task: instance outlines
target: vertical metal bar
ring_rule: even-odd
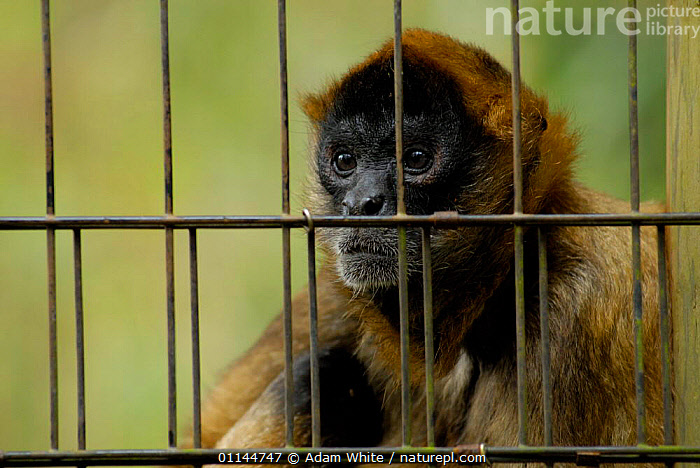
[[[49,0],[42,0],[42,36],[44,68],[45,120],[45,145],[46,155],[45,159],[46,173],[46,201],[47,215],[55,215],[54,187],[54,163],[53,159],[54,153],[53,114],[52,79],[51,45],[50,22],[50,9]]]
[[[57,354],[56,299],[55,230],[47,227],[47,255],[48,289],[49,353],[50,407],[50,441],[52,449],[58,449],[58,387]],[[50,17],[49,0],[42,0],[42,34],[44,69],[45,128],[46,207],[47,215],[52,217],[55,213],[54,190],[54,146],[53,123],[52,75],[51,52]]]
[[[83,451],[86,447],[86,424],[85,401],[85,365],[84,342],[84,325],[83,302],[82,273],[82,257],[81,232],[78,228],[73,231],[74,247],[74,272],[75,302],[76,338],[77,385],[78,436],[78,448]]]
[[[514,250],[516,317],[516,348],[518,395],[518,432],[519,444],[527,445],[527,398],[525,348],[525,314],[524,291],[524,248],[523,227],[519,225],[514,225]],[[521,150],[521,88],[520,65],[520,41],[518,29],[519,15],[519,0],[511,0],[512,18],[512,66],[513,145],[514,214],[522,214],[522,173]]]
[[[543,227],[538,227],[539,280],[539,299],[540,321],[541,345],[542,384],[543,400],[544,440],[544,445],[549,446],[553,445],[552,432],[552,404],[550,370],[550,338],[549,321],[548,298],[548,280],[547,249],[547,234]]]
[[[517,377],[518,389],[517,393],[518,403],[518,439],[520,445],[527,445],[527,385],[525,335],[524,286],[524,256],[523,247],[524,239],[522,226],[517,225],[514,231],[515,261],[516,327],[516,347]]]
[[[307,250],[309,294],[310,360],[311,377],[310,375],[311,393],[312,435],[312,447],[319,447],[321,443],[320,394],[319,364],[318,347],[318,328],[317,295],[315,243],[315,233],[311,216],[309,211],[305,209],[304,214],[308,224],[307,241]]]
[[[411,409],[409,363],[409,332],[408,309],[407,276],[407,250],[406,230],[405,226],[398,226],[398,267],[399,289],[400,325],[401,371],[402,405],[402,442],[404,446],[411,446]],[[406,215],[404,195],[403,146],[403,96],[402,37],[402,5],[401,0],[394,0],[394,68],[395,116],[397,179],[397,216]]]
[[[426,388],[426,427],[427,443],[429,447],[435,447],[435,408],[434,385],[434,350],[433,317],[432,274],[432,262],[430,238],[431,228],[429,226],[422,228],[422,250],[423,272],[423,293],[425,356]]]
[[[169,54],[169,31],[168,8],[168,0],[160,0],[161,40],[161,44],[163,103],[164,154],[165,204],[165,210],[166,214],[173,214],[173,203],[172,156],[171,116],[170,77]]]
[[[50,400],[50,441],[52,449],[58,450],[58,430],[59,426],[58,411],[58,386],[57,341],[57,323],[56,300],[56,266],[55,243],[55,230],[50,228],[47,231],[47,262],[48,270],[49,328],[49,356]]]
[[[644,444],[646,440],[646,429],[643,348],[642,303],[640,229],[639,223],[632,223],[632,254],[633,288],[634,325],[635,343],[635,372],[637,407],[637,439],[639,444]],[[632,212],[639,212],[640,202],[639,167],[638,116],[637,67],[637,35],[630,35],[628,51],[629,128],[630,138],[630,168],[631,208]],[[636,10],[637,4],[636,0],[628,0],[629,7]]]
[[[177,446],[176,371],[175,330],[174,291],[174,267],[173,228],[165,227],[166,250],[166,282],[167,304],[168,388],[168,443],[171,448]],[[160,0],[161,37],[161,48],[163,91],[164,162],[165,200],[165,210],[167,215],[172,215],[173,209],[172,160],[171,118],[169,51],[168,4],[168,0]]]
[[[168,443],[170,447],[176,447],[177,443],[176,437],[177,425],[176,393],[175,332],[174,290],[173,228],[166,228],[166,283],[167,305],[167,344],[168,366]]]
[[[405,195],[403,159],[403,87],[402,38],[402,5],[401,0],[394,0],[394,69],[395,113],[395,136],[396,152],[397,174],[397,214],[401,215],[406,214],[405,201]]]
[[[637,76],[637,35],[631,34],[628,40],[628,85],[629,107],[629,128],[630,150],[630,178],[631,200],[631,210],[638,213],[640,206],[639,154],[638,123],[638,99]],[[636,0],[628,0],[629,7],[636,10],[637,4]]]
[[[673,444],[672,398],[671,377],[671,353],[669,339],[670,341],[670,318],[668,312],[667,271],[666,268],[666,249],[665,226],[659,225],[657,229],[658,242],[657,246],[658,272],[659,289],[658,291],[661,347],[662,371],[663,397],[664,419],[664,444],[669,445]]]
[[[191,325],[192,359],[193,405],[193,444],[194,448],[201,448],[201,395],[200,350],[199,317],[198,272],[197,243],[197,234],[196,229],[192,228],[189,230],[190,262],[191,304]]]
[[[289,227],[282,227],[283,294],[284,310],[283,314],[284,328],[285,374],[285,409],[286,445],[291,448],[294,444],[293,395],[294,388],[292,367],[293,363],[292,334],[291,285],[290,233]],[[290,213],[289,184],[289,131],[288,98],[286,18],[286,0],[278,0],[278,29],[280,73],[281,130],[281,157],[282,179],[282,211],[285,216]]]
[[[293,365],[293,352],[292,341],[293,337],[292,324],[291,278],[290,230],[287,226],[282,229],[283,265],[283,316],[285,368],[285,423],[286,431],[285,442],[287,447],[294,447],[294,410],[293,406],[294,392]]]
[[[521,147],[521,130],[522,126],[521,105],[520,47],[520,39],[517,25],[519,21],[519,0],[511,0],[512,20],[512,98],[513,113],[512,116],[513,138],[513,157],[514,201],[514,213],[519,214],[523,212],[522,201],[522,178]]]
[[[278,30],[279,52],[280,76],[281,134],[281,157],[282,179],[282,211],[285,215],[290,213],[290,198],[289,179],[290,175],[289,166],[289,122],[288,99],[288,75],[287,52],[286,9],[286,0],[278,0]]]

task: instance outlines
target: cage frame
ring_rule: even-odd
[[[478,455],[492,463],[505,462],[568,462],[583,465],[650,462],[667,463],[700,461],[700,447],[673,445],[672,395],[665,226],[700,225],[700,212],[640,213],[637,71],[637,36],[629,36],[628,73],[631,198],[630,213],[554,215],[524,214],[522,208],[521,120],[520,105],[520,37],[517,29],[519,0],[511,0],[514,205],[513,214],[479,216],[459,214],[408,215],[405,210],[402,156],[403,93],[402,80],[402,1],[394,0],[394,37],[396,142],[398,207],[396,216],[317,216],[305,209],[301,215],[290,214],[286,0],[277,0],[280,75],[282,203],[280,216],[176,216],[173,212],[173,189],[168,0],[160,0],[160,14],[163,120],[164,214],[160,216],[56,216],[54,198],[53,103],[51,53],[50,0],[41,0],[45,117],[46,217],[0,217],[0,230],[46,230],[49,349],[50,451],[0,451],[0,466],[72,466],[185,464],[200,465],[219,462],[222,451],[243,454],[340,454],[371,452],[378,454],[414,454],[418,453]],[[633,306],[635,322],[636,361],[635,366],[638,445],[628,447],[552,447],[551,390],[549,375],[549,348],[546,233],[547,226],[630,226],[632,235]],[[197,236],[198,229],[279,229],[282,233],[283,309],[284,322],[286,447],[265,449],[202,449]],[[486,224],[514,226],[516,302],[516,352],[518,383],[518,447],[477,446],[435,447],[433,374],[432,295],[430,229]],[[340,226],[397,227],[399,234],[399,278],[403,434],[401,447],[343,448],[320,448],[320,420],[315,255],[316,249],[315,228]],[[86,450],[85,389],[85,357],[82,288],[82,231],[95,229],[152,229],[165,231],[168,402],[168,449],[148,450]],[[72,230],[73,240],[78,416],[78,451],[59,450],[58,375],[56,309],[56,230]],[[664,440],[663,446],[647,446],[641,340],[642,328],[640,226],[657,226],[658,290],[662,347]],[[290,230],[302,228],[307,231],[307,247],[310,311],[311,389],[312,405],[312,447],[294,447],[290,240]],[[409,391],[406,250],[406,228],[420,228],[422,235],[424,316],[425,324],[427,447],[411,446],[411,400]],[[177,449],[177,394],[176,390],[173,230],[188,230],[189,236],[194,449]],[[541,362],[543,377],[544,446],[527,445],[527,389],[525,385],[525,330],[523,229],[528,225],[537,228],[540,296]],[[636,0],[627,0],[630,8],[638,6]]]

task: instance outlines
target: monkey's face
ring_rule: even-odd
[[[340,83],[329,110],[320,125],[315,164],[320,190],[316,207],[325,214],[374,216],[395,215],[397,206],[393,67],[390,60],[373,63],[350,75]],[[477,174],[479,149],[484,143],[481,130],[466,114],[457,85],[448,77],[431,68],[404,60],[404,110],[403,153],[406,209],[408,214],[430,214],[434,212],[455,210],[461,191],[472,183]],[[342,281],[355,290],[370,290],[395,285],[398,281],[398,261],[397,230],[393,228],[330,228],[320,231],[321,240],[337,259],[337,267]],[[408,229],[408,273],[420,271],[420,231]]]

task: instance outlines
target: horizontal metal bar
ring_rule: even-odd
[[[628,463],[673,461],[678,462],[700,461],[700,447],[673,446],[595,447],[489,447],[474,445],[451,448],[447,447],[432,448],[428,447],[333,448],[295,448],[222,450],[207,449],[120,450],[0,452],[0,466],[15,467],[23,466],[128,465],[191,464],[204,464],[219,463],[219,454],[280,454],[284,457],[290,454],[306,455],[311,454],[340,455],[345,457],[349,454],[370,454],[388,456],[395,455],[426,454],[447,455],[452,453],[474,455],[485,454],[489,462],[574,462],[582,460],[599,463]]]
[[[700,212],[676,212],[670,213],[571,214],[559,214],[555,215],[535,214],[466,215],[448,214],[389,216],[355,216],[351,217],[331,216],[313,216],[315,227],[334,227],[353,226],[376,227],[406,226],[417,227],[433,226],[443,228],[473,225],[505,225],[517,223],[524,225],[611,226],[629,226],[635,223],[642,225],[700,225]],[[203,228],[278,228],[282,227],[301,228],[307,225],[304,217],[300,216],[116,216],[112,217],[0,217],[0,230],[36,230],[49,228],[60,229],[157,229],[167,227],[178,229]]]

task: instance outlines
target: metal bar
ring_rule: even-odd
[[[174,296],[174,284],[173,231],[172,227],[166,227],[165,232],[167,315],[168,392],[168,445],[174,448],[177,444],[176,371],[175,327]],[[160,0],[160,9],[161,43],[163,104],[164,152],[165,211],[167,216],[173,214],[172,150],[171,125],[170,73],[169,64],[169,39],[168,0]]]
[[[289,179],[290,175],[289,166],[289,122],[288,99],[288,75],[287,52],[286,0],[278,0],[278,31],[279,53],[280,77],[280,105],[281,127],[280,127],[282,182],[282,211],[285,215],[290,213],[290,198]]]
[[[88,465],[94,466],[117,465],[152,465],[173,464],[192,465],[220,463],[220,456],[252,454],[281,454],[283,458],[278,463],[286,460],[286,456],[293,453],[302,455],[311,454],[338,454],[343,456],[343,463],[347,463],[347,454],[370,453],[384,456],[386,461],[393,453],[395,461],[402,454],[408,455],[422,453],[448,456],[452,454],[485,454],[489,462],[564,462],[575,463],[582,460],[604,463],[658,463],[666,461],[683,462],[700,462],[700,447],[666,446],[602,447],[491,447],[467,446],[454,448],[446,447],[431,448],[423,447],[312,448],[272,448],[223,450],[217,449],[205,449],[117,450],[63,451],[0,452],[0,464],[7,467],[32,466],[65,466]],[[260,464],[260,460],[251,463]]]
[[[193,406],[193,444],[194,448],[201,448],[201,376],[200,353],[199,310],[198,277],[197,234],[196,229],[189,229],[190,264],[191,306],[191,330],[192,352]]]
[[[284,225],[282,231],[283,295],[285,370],[285,410],[286,444],[289,448],[294,446],[293,394],[294,390],[293,373],[292,368],[293,364],[291,290],[291,267],[290,234],[289,226]],[[278,0],[278,26],[280,78],[281,132],[282,201],[283,219],[290,214],[289,188],[289,140],[287,55],[286,18],[286,0]]]
[[[516,329],[516,347],[518,414],[518,439],[520,445],[527,445],[527,415],[526,354],[524,282],[524,237],[522,224],[515,224],[514,229],[514,259],[515,281]],[[513,131],[513,158],[514,214],[522,214],[522,172],[521,149],[521,89],[520,66],[520,41],[518,29],[519,15],[519,0],[511,0],[512,30],[512,58],[513,62],[512,79],[512,97],[513,115],[512,119]]]
[[[402,413],[402,444],[405,446],[410,446],[412,441],[411,426],[411,403],[409,357],[409,329],[408,306],[407,281],[407,266],[406,251],[407,247],[405,227],[398,227],[398,245],[399,249],[398,264],[399,286],[400,342],[401,366],[401,391]]]
[[[47,227],[47,257],[48,291],[49,352],[50,411],[50,441],[52,450],[58,449],[58,431],[59,427],[58,412],[57,328],[56,295],[56,269],[55,246],[55,229]],[[53,123],[52,75],[51,52],[50,19],[50,9],[49,0],[42,0],[42,34],[44,69],[45,130],[45,140],[46,206],[47,218],[52,218],[55,213],[54,184],[54,146]]]
[[[174,265],[173,228],[166,228],[166,248],[165,252],[166,272],[167,319],[167,352],[168,362],[167,366],[168,370],[168,443],[170,447],[176,447],[177,443],[177,410],[176,406],[177,402],[176,395],[176,345],[175,322],[174,299]]]
[[[666,266],[666,247],[665,228],[659,225],[657,229],[658,248],[657,252],[658,266],[658,289],[661,348],[663,397],[664,419],[664,444],[669,445],[673,444],[672,396],[671,377],[670,322],[670,317],[668,311],[667,273]]]
[[[287,447],[294,447],[294,441],[293,435],[294,431],[294,421],[293,416],[294,412],[293,403],[294,388],[293,373],[293,352],[292,341],[293,337],[292,326],[291,281],[290,238],[290,232],[289,228],[284,228],[282,232],[283,236],[283,287],[284,341],[285,367],[285,419],[286,435],[285,439]]]
[[[552,430],[552,403],[550,373],[550,337],[549,320],[548,297],[548,275],[547,252],[547,232],[539,226],[538,231],[539,277],[539,299],[540,321],[541,345],[542,384],[543,400],[544,445],[549,446],[553,445]]]
[[[512,69],[511,76],[512,96],[513,158],[514,207],[513,212],[517,214],[523,212],[522,201],[522,186],[521,137],[522,122],[521,109],[521,87],[520,64],[520,38],[518,29],[519,15],[519,0],[511,0],[512,56]]]
[[[646,444],[646,426],[645,403],[644,374],[643,325],[641,267],[640,225],[636,223],[632,223],[632,255],[633,289],[634,326],[635,342],[635,373],[637,408],[637,439],[639,444]],[[640,202],[639,167],[638,113],[637,66],[637,35],[630,35],[628,51],[628,76],[629,110],[630,158],[631,212],[639,212]],[[629,7],[636,10],[637,0],[628,0]]]
[[[394,0],[394,77],[395,109],[395,141],[397,173],[397,214],[400,215],[406,214],[405,199],[405,190],[403,160],[403,75],[402,48],[402,5],[401,0]]]
[[[86,424],[85,401],[85,365],[84,332],[83,295],[82,278],[82,256],[81,231],[77,229],[73,231],[74,249],[74,274],[75,296],[76,343],[77,383],[77,396],[78,430],[77,434],[78,442],[78,448],[83,451],[86,447]]]
[[[405,226],[398,226],[398,272],[400,328],[401,372],[402,430],[402,442],[404,446],[411,446],[411,405],[410,390],[409,345],[408,299],[407,284],[407,249],[406,230]],[[397,180],[397,216],[400,217],[406,214],[404,187],[403,152],[403,91],[402,42],[402,5],[401,0],[394,0],[394,81],[395,103],[395,133]]]
[[[520,224],[524,226],[550,225],[571,226],[629,226],[636,224],[643,226],[674,225],[700,225],[700,212],[678,212],[672,213],[571,214],[559,214],[553,215],[533,214],[468,215],[464,214],[444,215],[439,213],[430,215],[379,216],[314,216],[315,227],[394,227],[398,226],[415,227],[437,227],[447,229],[463,226],[502,225]],[[161,229],[168,227],[175,229],[245,229],[302,228],[306,225],[303,216],[174,216],[52,217],[0,217],[0,230],[91,229]]]
[[[422,251],[423,273],[423,299],[424,321],[425,359],[426,385],[426,428],[427,444],[430,448],[435,446],[435,406],[434,383],[434,360],[435,356],[434,349],[433,312],[432,275],[432,262],[430,236],[431,230],[429,226],[422,229]]]
[[[54,186],[54,145],[53,122],[52,72],[51,47],[50,20],[50,9],[49,0],[42,0],[42,36],[44,68],[44,89],[45,111],[45,144],[46,156],[45,160],[46,172],[46,199],[47,215],[53,215],[55,211]]]
[[[50,395],[50,441],[52,449],[57,450],[58,446],[59,418],[58,417],[58,374],[57,351],[57,320],[56,297],[56,266],[55,233],[55,229],[47,229],[47,267],[48,275],[49,341],[49,373]]]
[[[516,327],[516,355],[517,377],[518,421],[518,439],[520,445],[527,445],[527,401],[526,344],[525,315],[524,286],[524,242],[523,227],[517,224],[514,228],[515,285]]]
[[[310,367],[311,373],[310,377],[311,395],[312,435],[312,447],[321,447],[320,394],[320,388],[319,367],[317,293],[315,239],[315,233],[313,220],[309,211],[304,208],[304,215],[307,219],[308,223],[307,234],[307,250],[309,293],[309,307]]]
[[[166,214],[173,214],[173,191],[172,168],[172,149],[171,126],[171,107],[170,84],[169,45],[168,0],[160,0],[161,40],[162,80],[163,106],[164,151],[165,197],[165,210]]]

